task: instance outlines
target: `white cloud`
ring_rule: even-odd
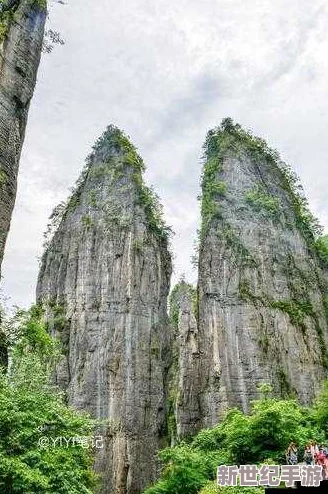
[[[177,233],[174,239],[176,277],[184,270],[193,282],[195,275],[189,264],[198,223],[198,204],[201,146],[208,129],[219,124],[222,118],[230,116],[268,140],[300,174],[314,211],[328,228],[328,209],[325,197],[328,184],[325,147],[328,118],[327,78],[328,74],[328,37],[326,28],[328,15],[324,2],[317,0],[306,2],[278,0],[222,0],[218,2],[211,0],[131,0],[123,2],[103,0],[69,0],[68,6],[56,5],[51,12],[51,27],[60,30],[66,45],[43,57],[36,92],[31,107],[27,136],[21,163],[18,198],[4,262],[5,292],[17,303],[26,305],[33,300],[38,267],[36,257],[41,254],[42,234],[53,206],[64,199],[77,177],[92,144],[108,124],[113,123],[124,129],[136,144],[148,167],[146,177],[162,198],[168,221]]]

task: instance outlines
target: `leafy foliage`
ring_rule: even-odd
[[[214,477],[218,463],[220,460],[220,456],[215,454],[208,453],[205,457],[203,452],[188,445],[180,445],[175,447],[163,450],[159,455],[165,465],[161,478],[156,484],[145,491],[145,494],[162,494],[171,493],[196,494],[201,487],[205,486],[209,479]]]
[[[256,306],[270,307],[281,310],[289,316],[290,322],[304,333],[307,328],[307,318],[311,318],[318,335],[319,342],[322,353],[322,364],[328,368],[328,355],[322,328],[317,314],[313,306],[313,303],[309,295],[306,287],[309,286],[310,280],[300,277],[303,273],[294,274],[292,270],[292,262],[288,267],[288,279],[292,296],[290,299],[274,299],[266,293],[255,294],[248,279],[241,278],[239,284],[239,295],[241,299],[250,301]],[[323,303],[326,308],[326,317],[328,317],[327,300],[323,297]],[[314,282],[317,283],[317,278]]]
[[[151,187],[148,187],[139,181],[138,185],[139,201],[145,212],[147,219],[147,225],[150,230],[160,239],[166,241],[168,240],[172,233],[171,227],[166,226],[164,219],[163,212],[163,208],[159,201],[159,197],[158,196]]]
[[[266,193],[262,187],[257,186],[253,189],[247,192],[245,196],[247,202],[253,206],[255,210],[260,211],[266,211],[270,216],[275,217],[279,211],[280,207],[279,208],[280,204],[278,199]]]
[[[8,33],[14,15],[20,3],[20,0],[0,0],[0,43],[2,42]],[[35,6],[43,10],[47,10],[47,0],[30,0],[31,9],[34,5]]]
[[[91,451],[78,446],[52,447],[42,448],[39,442],[42,437],[48,438],[48,447],[53,437],[89,437],[93,435],[94,422],[86,416],[81,415],[65,405],[62,395],[49,384],[51,369],[49,362],[57,356],[57,346],[48,335],[43,320],[42,311],[34,306],[30,311],[19,311],[11,321],[7,321],[5,331],[12,325],[14,344],[12,340],[11,364],[7,374],[0,370],[0,491],[9,494],[25,494],[38,492],[40,494],[75,494],[79,493],[92,494],[96,479],[92,471],[93,458]]]
[[[291,323],[305,331],[306,329],[305,320],[306,316],[315,317],[313,310],[312,304],[308,301],[284,300],[274,300],[270,301],[270,307],[277,308],[288,314],[290,319]]]
[[[8,32],[12,19],[14,11],[12,8],[1,13],[0,18],[0,43],[2,43],[6,36]]]
[[[31,3],[36,5],[42,9],[46,9],[47,7],[47,0],[31,0]]]
[[[221,169],[221,156],[209,156],[206,162],[202,178],[202,203],[201,207],[202,225],[202,231],[206,230],[209,226],[213,218],[221,218],[221,214],[217,199],[220,197],[224,196],[227,190],[226,184],[222,181],[218,179],[218,175]]]
[[[319,428],[324,431],[326,437],[328,437],[328,382],[325,382],[322,388],[321,392],[319,396],[315,402],[313,409],[313,413],[314,421],[318,424]]]
[[[216,482],[209,482],[200,492],[200,494],[264,494],[265,492],[264,487],[256,487],[234,486],[218,486]]]
[[[324,266],[328,266],[328,235],[323,235],[325,236],[321,236],[316,240],[315,245],[316,251],[319,258],[321,262]]]
[[[238,494],[244,493],[243,488],[221,488],[209,482],[215,478],[217,466],[223,464],[241,464],[284,463],[286,449],[291,441],[298,443],[301,452],[308,441],[315,439],[319,442],[323,442],[328,439],[328,382],[324,387],[314,406],[310,408],[303,407],[294,399],[283,400],[270,397],[272,391],[270,385],[263,383],[259,389],[262,395],[261,399],[254,401],[249,414],[245,414],[237,409],[229,410],[224,420],[214,428],[201,430],[188,444],[183,442],[176,446],[163,450],[160,454],[160,458],[164,464],[160,480],[153,486],[147,489],[144,494],[185,494],[199,492],[203,487],[202,494]],[[259,493],[264,491],[259,487]]]

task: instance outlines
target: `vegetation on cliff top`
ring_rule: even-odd
[[[15,12],[20,4],[20,0],[0,0],[0,43],[3,41],[7,34]],[[43,10],[47,9],[47,0],[30,0],[31,6],[37,6]]]
[[[226,118],[222,121],[220,126],[208,132],[204,146],[204,157],[205,161],[202,176],[202,201],[201,212],[202,222],[200,235],[202,239],[212,224],[213,219],[222,219],[219,201],[227,192],[226,185],[219,178],[223,160],[228,154],[237,155],[241,152],[246,152],[251,159],[260,163],[264,160],[270,163],[280,171],[280,185],[288,192],[296,220],[296,224],[303,236],[310,250],[315,251],[322,264],[328,266],[328,244],[321,240],[323,230],[317,219],[313,215],[310,210],[298,177],[289,166],[282,161],[277,151],[269,147],[267,143],[261,138],[254,136],[252,132],[244,129],[230,118]],[[254,191],[245,198],[258,207],[264,207],[272,214],[276,214],[279,207],[278,199],[261,191]]]
[[[152,188],[144,184],[142,175],[145,170],[145,166],[135,147],[130,141],[128,137],[117,127],[110,125],[96,142],[92,148],[91,154],[87,157],[85,165],[67,201],[64,201],[54,208],[45,235],[45,247],[47,247],[52,237],[62,221],[67,214],[78,206],[81,194],[87,179],[90,178],[101,178],[105,176],[110,176],[114,187],[120,187],[120,180],[129,175],[137,190],[138,203],[142,208],[146,216],[147,228],[151,232],[162,242],[167,244],[172,233],[171,228],[166,225],[163,213],[163,208],[157,195]],[[94,204],[96,200],[91,191],[90,201]],[[93,165],[102,163],[102,166],[98,166],[93,169]]]
[[[7,7],[5,0],[0,0],[0,10],[1,8],[0,15],[0,43],[2,43],[8,32],[12,19],[15,9],[16,11],[17,5],[14,7]]]

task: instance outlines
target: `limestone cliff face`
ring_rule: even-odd
[[[257,397],[257,385],[263,381],[271,383],[277,396],[295,394],[303,403],[308,403],[313,397],[323,379],[327,377],[327,351],[328,339],[326,286],[324,273],[325,265],[315,242],[316,225],[297,189],[295,177],[279,160],[276,154],[261,141],[226,119],[219,128],[209,133],[205,145],[205,163],[202,188],[202,223],[199,259],[199,319],[198,338],[201,356],[201,372],[202,382],[201,411],[203,425],[213,425],[227,408],[237,406],[246,411],[251,400]]]
[[[143,163],[126,137],[116,127],[109,127],[96,144],[75,192],[57,221],[59,225],[44,255],[37,288],[37,298],[47,309],[47,316],[51,332],[61,339],[66,356],[57,370],[57,381],[67,392],[69,403],[80,409],[90,411],[96,418],[109,419],[104,449],[97,452],[96,469],[104,475],[103,493],[130,494],[139,493],[158,476],[156,454],[166,434],[166,396],[165,387],[167,370],[170,363],[171,339],[167,313],[167,298],[171,273],[171,260],[167,245],[167,229],[163,223],[154,195],[142,182]]]
[[[174,424],[175,428],[173,432],[174,439],[181,439],[192,435],[199,431],[200,423],[200,408],[199,395],[200,397],[199,362],[200,357],[199,350],[198,332],[197,321],[195,311],[197,301],[195,288],[182,280],[181,282],[174,287],[170,299],[170,315],[172,324],[175,328],[174,351],[174,363],[171,372],[171,387],[170,391],[174,408],[170,413],[174,413]]]
[[[41,54],[46,16],[45,1],[21,0],[19,1],[4,1],[0,6],[0,270],[5,245],[16,195],[17,177],[20,156],[25,133],[29,104],[33,94]]]

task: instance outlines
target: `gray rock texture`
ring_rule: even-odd
[[[174,418],[173,424],[176,428],[172,430],[173,442],[192,435],[198,432],[201,423],[199,398],[200,394],[200,388],[199,363],[200,359],[197,320],[195,311],[197,303],[196,296],[196,289],[183,280],[173,288],[170,300],[170,315],[173,327],[175,328],[175,334],[173,350],[174,358],[174,362],[171,371],[171,381],[170,392],[172,399]]]
[[[325,264],[319,255],[315,238],[317,227],[298,191],[295,177],[279,160],[278,156],[261,141],[226,119],[219,128],[209,132],[205,145],[205,162],[202,185],[202,223],[199,259],[199,319],[198,336],[201,364],[201,413],[203,426],[210,426],[216,423],[228,408],[237,406],[247,412],[251,400],[258,397],[257,386],[263,382],[270,382],[277,396],[295,395],[304,403],[310,403],[327,373],[327,351],[328,337],[327,314],[327,287],[324,274]]]
[[[143,163],[128,140],[117,128],[110,126],[96,144],[76,189],[66,206],[58,207],[53,216],[57,228],[44,254],[37,289],[37,298],[46,308],[50,331],[62,341],[65,355],[56,372],[57,383],[66,390],[69,403],[79,409],[91,412],[94,417],[110,421],[105,431],[105,448],[97,452],[96,469],[104,478],[102,493],[129,494],[139,493],[159,475],[156,454],[166,439],[166,383],[171,351],[171,334],[167,313],[167,301],[171,272],[171,259],[167,245],[167,230],[161,219],[161,213],[154,194],[144,185],[142,179]]]
[[[46,15],[46,10],[42,3],[29,0],[21,0],[14,2],[2,2],[0,13],[0,270],[6,240],[9,228],[16,195],[18,169],[20,156],[25,133],[29,104],[33,94],[42,48]]]

